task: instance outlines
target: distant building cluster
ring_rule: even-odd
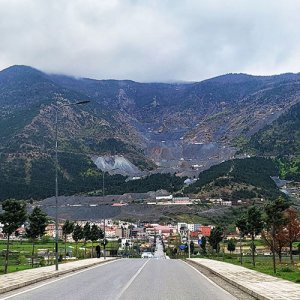
[[[178,223],[174,225],[163,225],[155,223],[133,223],[117,220],[107,219],[96,222],[88,222],[92,225],[95,224],[105,232],[105,238],[114,240],[119,239],[123,241],[134,239],[138,239],[142,240],[159,235],[163,239],[167,241],[169,237],[176,236],[187,236],[188,233],[191,238],[195,238],[199,239],[203,236],[209,237],[213,226],[209,225],[181,223]],[[55,223],[49,223],[46,228],[45,235],[51,238],[55,238]],[[17,229],[18,235],[12,235],[11,238],[14,239],[25,236],[25,225],[24,225]],[[59,223],[58,228],[58,235],[61,240],[63,238],[62,231],[63,223]],[[3,224],[0,223],[0,238],[6,238],[2,232]],[[83,228],[87,221],[76,221],[77,225],[78,224]],[[73,242],[72,234],[67,236],[67,241]]]

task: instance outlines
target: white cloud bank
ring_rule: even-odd
[[[30,65],[47,72],[60,73],[102,79],[112,78],[119,79],[130,79],[138,81],[165,81],[174,80],[197,81],[230,72],[243,72],[253,74],[270,74],[300,71],[300,1],[294,0],[140,0],[0,0],[0,69],[16,64]]]

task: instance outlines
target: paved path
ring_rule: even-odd
[[[196,258],[194,259],[188,259],[191,261],[207,268],[219,276],[228,281],[232,284],[251,294],[256,298],[266,300],[266,299],[279,300],[300,300],[300,285],[286,280],[281,279],[239,266],[227,263],[214,260]]]
[[[106,260],[103,258],[98,259],[93,257],[92,259],[88,259],[59,264],[59,269],[57,272],[55,269],[55,265],[44,267],[35,268],[16,272],[3,275],[0,275],[0,294],[22,287],[47,279],[49,279],[61,275],[103,263],[107,261],[115,259],[116,258],[106,258]]]

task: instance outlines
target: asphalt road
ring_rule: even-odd
[[[219,287],[207,279],[192,267],[180,260],[158,259],[122,259],[95,267],[48,282],[42,283],[33,287],[29,287],[20,291],[16,291],[7,295],[0,299],[28,299],[32,300],[63,299],[77,300],[88,299],[126,299],[130,300],[137,299],[139,300],[150,299],[172,300],[207,299],[211,300],[216,299],[223,300],[236,299]]]

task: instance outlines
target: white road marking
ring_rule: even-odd
[[[219,289],[226,293],[235,299],[238,300],[237,298],[236,298],[231,294],[227,291],[218,285],[209,278],[207,277],[194,267],[191,265],[184,261],[181,261],[193,269],[208,281],[213,285]]]
[[[24,291],[13,294],[3,298],[0,298],[0,300],[4,300],[12,298],[18,296],[22,294],[27,293],[42,287],[56,282],[62,280],[76,275],[90,270],[102,266],[115,262],[120,260],[114,260],[112,261],[104,262],[104,263],[91,267],[87,267],[86,269],[78,271],[74,271],[74,273],[64,276],[63,274],[58,276],[63,276],[63,277],[53,280],[49,279],[47,279],[52,281],[50,282],[44,283],[29,289],[24,290]],[[23,287],[21,288],[25,288],[27,287]],[[13,292],[12,290],[11,292]],[[9,291],[8,293],[10,293]]]
[[[120,298],[123,294],[129,287],[135,279],[141,272],[142,270],[149,261],[151,259],[147,259],[147,260],[139,269],[131,279],[125,286],[121,291],[117,297],[116,299],[120,299]]]

